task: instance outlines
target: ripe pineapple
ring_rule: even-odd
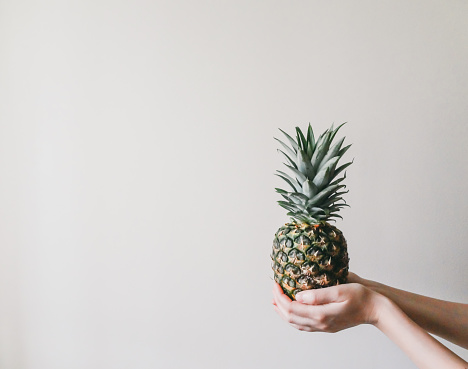
[[[297,292],[308,289],[321,288],[346,283],[348,272],[349,259],[347,251],[347,243],[340,230],[327,222],[337,217],[342,218],[338,213],[341,208],[347,205],[342,197],[345,186],[342,182],[346,177],[346,172],[342,177],[337,178],[352,162],[337,167],[338,162],[351,145],[343,147],[344,137],[333,144],[335,136],[344,123],[338,127],[327,129],[316,141],[310,123],[305,137],[300,128],[296,127],[297,138],[295,139],[280,129],[289,142],[290,146],[275,138],[286,151],[278,150],[286,159],[285,165],[292,171],[293,177],[281,171],[277,174],[290,186],[290,192],[277,188],[276,191],[287,201],[278,201],[279,205],[288,210],[291,221],[278,229],[275,235],[271,257],[273,261],[272,267],[275,281],[280,284],[285,294],[294,299]]]

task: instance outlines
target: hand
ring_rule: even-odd
[[[282,319],[289,323],[298,330],[312,332],[316,331],[329,332],[335,332],[361,324],[376,324],[378,320],[377,305],[379,299],[384,297],[373,291],[357,283],[353,283],[330,287],[322,289],[314,289],[301,292],[296,295],[296,301],[291,301],[291,299],[284,294],[280,286],[275,283],[273,290],[274,298],[273,302],[275,311],[280,315]]]

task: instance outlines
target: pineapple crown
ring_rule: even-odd
[[[278,201],[279,205],[288,210],[288,215],[295,221],[302,223],[316,224],[337,218],[342,218],[338,213],[342,207],[348,206],[342,196],[349,191],[343,191],[346,186],[340,183],[346,178],[346,171],[342,177],[337,178],[352,162],[347,163],[337,167],[339,161],[351,145],[342,147],[345,137],[333,143],[335,137],[338,131],[345,123],[334,129],[333,125],[328,129],[315,141],[313,130],[309,123],[306,137],[299,127],[296,127],[296,139],[280,129],[290,143],[290,147],[280,140],[275,138],[282,146],[285,151],[278,149],[288,162],[283,164],[293,173],[293,177],[284,172],[277,170],[277,175],[289,185],[291,192],[278,188],[274,189],[287,201]]]

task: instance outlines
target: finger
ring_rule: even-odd
[[[305,325],[298,324],[292,323],[289,322],[287,317],[284,316],[281,311],[278,307],[274,306],[274,308],[277,313],[280,317],[281,319],[288,323],[288,324],[301,331],[311,332],[316,331],[312,327]]]
[[[302,325],[306,325],[310,324],[310,317],[318,314],[312,310],[311,311],[312,306],[300,303],[296,301],[292,301],[288,296],[284,294],[282,289],[279,284],[275,283],[273,289],[273,293],[275,298],[276,306],[278,307],[286,321],[291,324]]]
[[[313,289],[300,292],[295,296],[297,301],[304,304],[313,305],[320,305],[343,301],[342,300],[342,289],[347,285],[340,285],[338,286],[334,286],[321,289]]]
[[[289,324],[298,330],[300,331],[309,332],[315,332],[316,330],[309,326],[294,324]]]
[[[282,295],[286,297],[291,301],[284,293],[281,287],[278,283],[275,282],[273,286],[273,293],[278,296]]]
[[[275,298],[276,306],[279,310],[286,321],[291,324],[295,324],[303,326],[308,326],[311,322],[311,318],[318,314],[317,313],[318,307],[300,303],[296,301],[291,301],[282,291],[279,285],[275,285],[273,293]]]
[[[273,287],[273,294],[276,305],[282,312],[283,315],[287,315],[287,313],[288,307],[291,302],[291,301],[288,296],[285,295],[279,285],[275,283]]]
[[[278,315],[279,315],[281,319],[287,322],[287,319],[286,318],[278,307],[279,306],[274,305],[273,308]]]
[[[273,292],[276,304],[276,305],[285,321],[289,323],[304,323],[304,319],[299,317],[297,313],[298,313],[296,305],[302,305],[295,301],[291,301],[289,297],[284,294],[281,288],[278,284],[274,285]],[[303,305],[301,306],[305,307],[308,305]],[[303,312],[301,315],[305,315]]]
[[[275,305],[274,307],[273,305],[273,308],[283,320],[285,320],[285,316],[284,318],[283,314],[279,308]]]
[[[284,301],[282,302],[286,305],[291,302],[291,299],[286,295],[284,293],[282,289],[279,285],[280,284],[275,283],[273,287],[273,296],[276,303],[278,304],[279,301]]]
[[[321,305],[304,305],[308,310],[306,316],[300,316],[292,313],[285,315],[281,313],[282,319],[299,330],[311,332],[335,332],[344,328],[342,324],[340,324],[340,317],[342,317],[344,313],[343,308],[343,302],[335,303]]]

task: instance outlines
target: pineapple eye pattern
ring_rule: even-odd
[[[301,272],[300,268],[292,264],[287,264],[285,268],[286,272],[288,273],[288,275],[297,277],[300,276]]]
[[[295,239],[295,243],[302,245],[310,245],[311,243],[310,239],[306,236],[302,235]]]
[[[290,238],[286,237],[283,237],[279,242],[280,247],[284,249],[285,248],[292,248],[293,246],[293,242]]]
[[[327,258],[323,258],[320,262],[319,261],[321,269],[328,271],[329,271],[333,270],[334,266],[334,264],[332,260],[332,258],[331,256]]]
[[[320,267],[315,263],[308,261],[301,266],[302,273],[305,275],[311,275],[313,276],[318,274],[320,270]]]
[[[321,249],[320,248],[316,246],[312,246],[306,250],[306,255],[311,259],[309,260],[317,261],[321,259],[323,257],[323,253]]]
[[[294,249],[292,250],[288,253],[289,258],[294,259],[296,258],[297,250]]]
[[[273,242],[273,248],[274,250],[278,250],[280,248],[280,244],[277,238],[275,238]]]
[[[274,280],[282,286],[283,290],[289,297],[294,298],[295,294],[299,291],[315,288],[322,288],[338,284],[346,283],[348,271],[348,257],[345,240],[341,234],[335,231],[335,234],[340,236],[340,241],[333,240],[329,237],[323,235],[329,233],[332,226],[328,225],[323,225],[324,230],[313,229],[315,233],[299,234],[294,240],[294,244],[290,237],[275,238],[273,241],[273,255],[274,263],[273,267],[274,275]],[[299,228],[295,231],[300,233],[301,229]],[[289,249],[287,245],[293,246]]]
[[[286,263],[288,261],[288,257],[285,252],[279,251],[276,257],[276,260],[280,263]]]
[[[280,275],[284,274],[284,270],[282,266],[279,263],[275,262],[272,266],[273,271],[277,274],[281,274]]]
[[[298,282],[299,286],[303,289],[310,289],[312,288],[314,284],[312,278],[311,278],[308,276],[302,276],[298,278]]]
[[[286,285],[291,288],[295,288],[296,286],[296,284],[294,280],[288,277],[284,277],[282,282]]]
[[[304,254],[300,251],[295,249],[292,249],[288,254],[289,259],[291,263],[296,263],[296,262],[305,260]]]
[[[340,247],[335,244],[336,243],[332,243],[329,245],[331,245],[328,250],[329,250],[329,253],[333,256],[334,256],[338,255],[340,251]]]

